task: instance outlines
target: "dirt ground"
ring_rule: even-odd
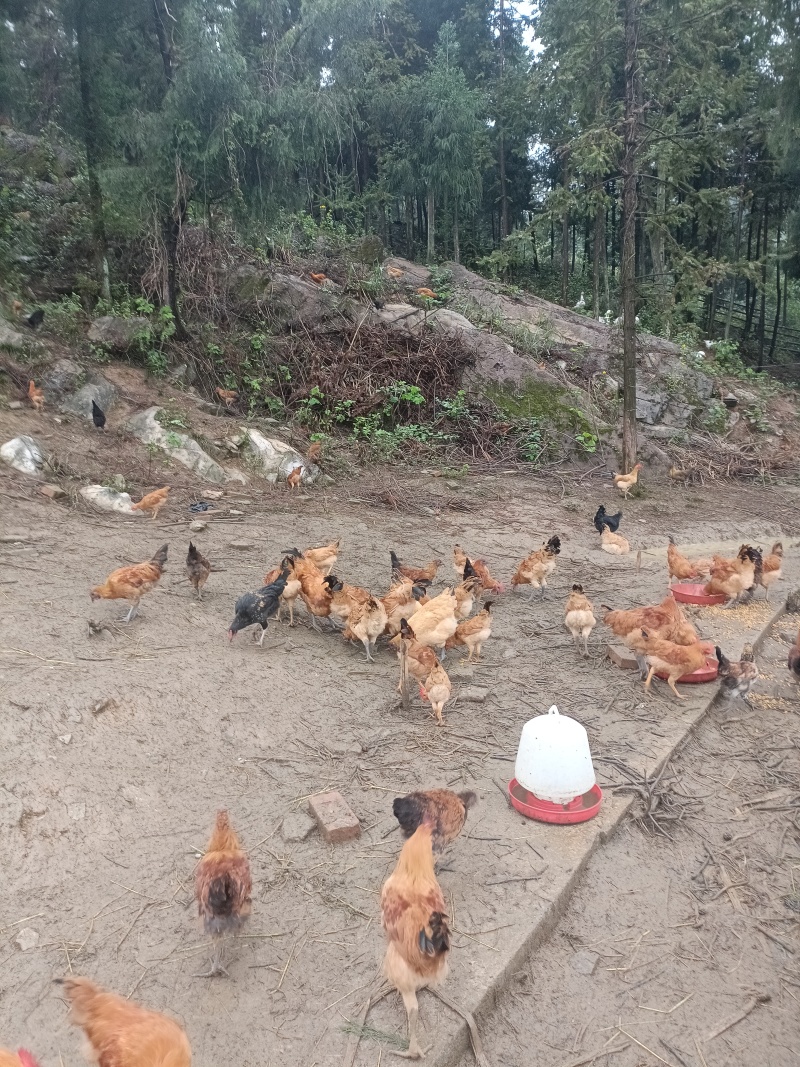
[[[643,822],[631,822],[594,857],[553,939],[531,955],[490,1019],[482,1021],[482,1036],[495,1067],[554,1067],[595,1063],[626,1067],[661,1062],[677,1067],[788,1066],[800,1062],[800,754],[798,747],[799,697],[785,670],[787,647],[795,638],[800,617],[786,615],[773,628],[757,659],[765,680],[747,705],[717,706],[662,777],[661,811],[670,806],[680,821],[664,823],[669,840]]]
[[[610,558],[599,551],[590,520],[598,503],[616,501],[601,467],[580,477],[477,473],[458,478],[380,471],[299,496],[260,485],[228,488],[195,543],[223,570],[210,576],[205,601],[196,603],[182,580],[191,502],[204,494],[184,472],[153,470],[122,432],[100,439],[83,425],[46,423],[54,450],[71,450],[65,503],[44,501],[29,480],[1,471],[0,602],[0,822],[5,890],[0,896],[0,1044],[31,1047],[44,1066],[80,1063],[80,1044],[51,980],[73,970],[180,1019],[189,1034],[197,1067],[227,1062],[245,1067],[339,1065],[348,1038],[344,1029],[376,973],[383,950],[377,895],[399,852],[390,801],[401,792],[436,785],[475,789],[481,799],[441,878],[455,928],[451,992],[464,980],[479,982],[484,958],[527,917],[524,895],[511,901],[485,884],[519,869],[521,832],[503,799],[523,721],[555,704],[587,724],[594,750],[626,751],[633,767],[646,760],[665,719],[682,713],[660,687],[645,699],[635,678],[606,662],[601,628],[593,635],[588,662],[578,659],[562,626],[564,597],[575,580],[596,600],[624,606],[661,597],[667,585],[663,563]],[[372,666],[338,635],[274,625],[259,650],[245,631],[229,646],[226,635],[237,595],[254,588],[286,547],[343,538],[338,575],[382,593],[389,583],[388,548],[413,562],[442,557],[445,582],[456,540],[507,582],[516,562],[555,531],[565,542],[549,600],[541,604],[507,594],[497,598],[495,629],[481,665],[467,668],[448,660],[455,694],[440,730],[418,700],[405,712],[396,700],[397,661],[384,646]],[[798,533],[798,510],[792,488],[651,486],[644,498],[626,503],[624,529],[636,548],[662,547],[667,530],[684,542]],[[254,909],[226,981],[193,978],[207,964],[208,946],[194,915],[192,872],[219,806],[227,806],[252,858]],[[146,598],[135,622],[91,636],[86,620],[118,620],[122,605],[89,601],[88,590],[116,566],[146,559],[166,540],[171,560],[162,585]],[[73,494],[80,478],[123,470],[142,489],[167,477],[176,488],[158,523],[90,512]],[[314,831],[304,842],[284,841],[283,817],[305,809],[310,793],[340,789],[361,819],[364,834],[356,843],[329,848]],[[635,916],[631,943],[613,941],[629,929],[619,917],[632,901],[664,907],[666,888],[639,862],[608,906],[584,940],[613,945],[625,965],[644,924]],[[576,1043],[576,1020],[588,1018],[554,975],[547,988],[533,983],[535,1014],[523,1026],[564,1049],[594,1047],[592,1032]],[[738,619],[718,614],[698,620],[704,635],[735,644]],[[43,428],[23,412],[0,415],[1,438]],[[722,752],[703,771],[726,782],[741,768]],[[679,895],[690,887],[675,876],[669,914],[677,924],[690,915]],[[388,1049],[382,1040],[364,1040],[357,1064],[374,1064]],[[693,874],[698,844],[682,829],[675,845]],[[397,997],[383,1008],[392,1032],[404,1034],[405,1015]],[[697,905],[721,912],[711,868]],[[736,725],[741,749],[759,735],[760,718]],[[608,989],[603,1026],[616,1024],[618,989]],[[514,1050],[500,1020],[488,1048]],[[634,830],[612,847],[647,845]],[[760,935],[753,934],[753,968],[765,955]],[[476,685],[490,690],[481,704],[464,699]],[[680,929],[676,940],[705,935],[701,927]],[[760,605],[747,610],[766,622],[772,608]],[[731,879],[740,882],[737,853],[731,852]],[[773,1011],[784,993],[773,979]],[[379,502],[389,489],[400,509]],[[546,850],[547,830],[530,830]],[[762,765],[764,793],[774,788]],[[789,834],[784,855],[797,852]]]

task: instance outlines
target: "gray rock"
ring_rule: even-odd
[[[580,974],[590,976],[594,974],[600,961],[600,954],[587,949],[580,949],[574,953],[570,960],[570,965],[573,970]]]
[[[151,323],[146,317],[140,316],[125,318],[114,316],[104,316],[94,320],[89,328],[88,335],[89,342],[102,344],[117,351],[124,351],[130,348],[137,339],[148,334],[151,330]]]
[[[26,435],[22,435],[7,442],[0,447],[0,458],[20,472],[33,476],[40,476],[44,463],[43,453],[40,445],[34,438]]]
[[[281,831],[282,840],[287,843],[298,843],[306,840],[316,827],[316,821],[307,814],[301,812],[289,813],[284,819]]]
[[[669,399],[666,393],[659,391],[646,389],[640,386],[637,390],[636,407],[636,419],[651,425],[661,421],[662,416],[666,409]]]
[[[96,485],[90,485],[81,488],[80,495],[91,504],[103,510],[126,514],[136,514],[132,509],[132,501],[130,495],[124,492],[119,492],[106,486]]]
[[[86,805],[82,802],[78,803],[70,804],[67,809],[69,817],[72,821],[82,821],[85,817]]]
[[[189,530],[194,533],[198,533],[202,532],[208,528],[208,523],[204,522],[200,520],[195,520],[189,525]]]
[[[116,387],[101,375],[92,374],[84,386],[74,393],[65,397],[59,406],[61,411],[92,421],[92,402],[93,400],[107,416],[114,404],[117,393]]]
[[[301,481],[305,484],[313,483],[319,475],[319,468],[313,464],[308,464],[296,449],[277,438],[267,438],[256,429],[243,427],[242,431],[247,437],[246,446],[253,455],[258,472],[270,482],[275,483],[279,480],[283,480],[299,465],[303,466]]]
[[[645,427],[645,431],[648,436],[658,440],[663,440],[668,441],[681,437],[682,435],[679,429],[673,426],[659,425],[649,425]]]
[[[422,287],[430,287],[431,277],[431,272],[426,268],[401,257],[388,257],[381,266],[385,274],[389,268],[402,271],[402,277],[394,278],[387,274],[388,279],[394,284],[400,286],[407,286],[414,289]]]
[[[158,422],[156,416],[161,409],[157,407],[152,407],[130,418],[126,428],[145,444],[154,444],[174,459],[206,481],[219,484],[229,480],[226,470],[206,453],[195,440],[186,434],[166,429]]]
[[[4,322],[0,321],[0,349],[4,348],[18,350],[24,349],[30,345],[30,339],[19,333]]]
[[[678,429],[687,428],[694,413],[694,407],[688,403],[684,403],[673,398],[669,402],[662,418],[663,424]]]
[[[30,928],[23,928],[17,935],[13,943],[19,950],[25,952],[33,950],[38,944],[40,936],[37,932]]]
[[[23,402],[16,400],[8,402],[8,410],[19,410],[23,408]]]
[[[18,826],[23,816],[23,804],[10,792],[4,788],[0,787],[0,827],[8,829]]]
[[[483,703],[488,696],[490,691],[487,687],[471,686],[463,690],[459,695],[460,702]]]
[[[67,394],[75,390],[83,380],[84,372],[81,366],[73,360],[64,358],[57,361],[53,366],[43,377],[42,386],[46,400],[51,403],[59,401]]]

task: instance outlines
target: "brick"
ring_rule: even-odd
[[[337,792],[328,792],[314,795],[309,802],[309,810],[316,820],[325,839],[329,843],[334,844],[356,839],[361,836],[361,827],[358,819],[343,797]]]
[[[48,484],[41,486],[39,490],[40,494],[51,499],[59,499],[66,496],[66,491],[57,485]]]
[[[608,658],[617,666],[625,670],[639,670],[638,665],[634,653],[625,646],[619,645],[607,645],[607,652]]]

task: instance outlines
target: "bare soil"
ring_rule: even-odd
[[[257,483],[227,488],[204,533],[189,535],[190,503],[204,494],[188,475],[155,461],[118,429],[102,438],[85,425],[19,412],[0,414],[0,434],[45,433],[54,453],[70,455],[59,479],[70,493],[64,502],[47,502],[32,482],[4,468],[0,475],[3,504],[0,552],[0,859],[0,1044],[31,1047],[45,1066],[80,1062],[80,1044],[51,980],[73,970],[180,1019],[190,1036],[196,1067],[340,1064],[347,1040],[346,1021],[354,1016],[383,956],[377,894],[400,848],[391,810],[392,797],[417,787],[475,788],[481,798],[441,877],[455,932],[449,992],[455,997],[461,981],[480,981],[482,960],[529,918],[525,896],[511,898],[487,884],[539,863],[503,798],[523,721],[554,703],[587,724],[594,749],[629,752],[632,767],[645,760],[664,719],[682,714],[661,685],[645,698],[636,678],[609,665],[601,626],[592,637],[589,661],[578,658],[562,625],[564,597],[574,580],[596,601],[626,606],[662,597],[667,577],[662,562],[601,554],[590,520],[598,503],[616,503],[603,469],[547,476],[477,472],[459,479],[382,469],[298,496]],[[258,650],[246,631],[230,646],[225,635],[238,594],[257,587],[285,548],[343,539],[337,574],[382,594],[389,584],[389,547],[412,562],[443,558],[442,579],[449,582],[452,545],[458,541],[507,582],[516,562],[556,531],[565,542],[549,601],[529,603],[523,595],[498,597],[493,636],[476,668],[447,660],[455,691],[441,730],[418,699],[407,712],[397,703],[397,661],[384,646],[373,666],[338,635],[275,624]],[[637,549],[663,545],[667,530],[686,543],[798,533],[798,511],[791,488],[726,485],[690,489],[652,484],[643,498],[625,503],[625,531]],[[254,915],[235,949],[230,980],[193,978],[206,967],[209,947],[195,920],[191,873],[220,806],[227,806],[250,854],[254,878]],[[616,879],[621,889],[588,932],[573,925],[582,937],[629,963],[637,936],[654,923],[620,919],[627,895],[666,914],[664,879],[641,862]],[[123,605],[89,601],[88,590],[116,566],[145,559],[164,541],[170,542],[169,570],[131,625],[115,625]],[[75,494],[81,480],[101,480],[121,470],[141,490],[168,480],[175,488],[158,523],[89,511]],[[329,848],[316,832],[300,843],[282,839],[283,817],[305,809],[310,793],[340,789],[360,818],[364,834],[352,844]],[[586,1006],[567,997],[556,969],[529,1001],[531,1044],[544,1054],[544,1039],[571,1050]],[[671,922],[696,921],[686,894],[703,855],[684,829],[671,849],[685,850],[685,877],[672,876]],[[767,793],[773,786],[764,765],[738,762],[716,740],[720,755],[706,754],[703,772],[742,789],[755,768]],[[190,535],[216,565],[202,603],[194,602],[182,568]],[[736,643],[737,612],[698,617],[703,635]],[[763,935],[738,932],[744,952],[734,988],[765,956]],[[730,726],[739,749],[751,750],[763,727],[759,715]],[[716,917],[724,906],[710,868],[696,902]],[[394,1034],[406,1032],[403,1008],[394,997],[380,1015]],[[363,1040],[357,1064],[374,1064],[389,1051],[384,1040]],[[488,1050],[517,1055],[501,1021],[490,1032]],[[602,1026],[617,1023],[619,988],[607,987]],[[676,930],[671,944],[695,942],[701,926]],[[487,687],[484,703],[466,702],[466,688]],[[98,636],[89,634],[88,619],[113,623]],[[153,402],[139,382],[130,406]],[[771,1012],[784,1001],[773,972]],[[731,851],[731,881],[740,882],[739,854]],[[748,610],[766,623],[772,608],[757,604]],[[551,848],[545,827],[529,839]],[[613,848],[643,841],[635,830]],[[797,853],[790,833],[783,842],[786,857]],[[596,1047],[589,1029],[576,1047]],[[765,892],[760,871],[751,891]],[[781,711],[785,731],[797,719]]]

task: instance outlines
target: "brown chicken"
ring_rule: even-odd
[[[427,287],[421,287],[416,290],[416,294],[430,299],[438,299],[438,295],[434,291]]]
[[[331,593],[330,609],[329,614],[332,619],[342,625],[347,625],[351,612],[356,604],[365,604],[372,595],[365,589],[343,582],[332,574],[325,577],[323,581],[328,587]]]
[[[20,1049],[15,1053],[0,1048],[0,1067],[39,1067],[38,1063],[31,1053],[24,1049]]]
[[[706,560],[691,561],[679,552],[672,536],[670,534],[667,549],[668,575],[669,579],[675,578],[681,581],[687,581],[708,575],[712,561]]]
[[[618,555],[630,553],[630,544],[626,538],[621,534],[612,532],[605,526],[600,537],[601,544],[600,549],[610,554]]]
[[[227,810],[217,812],[215,825],[205,853],[195,869],[195,892],[199,915],[203,922],[206,933],[210,934],[214,942],[214,954],[209,972],[194,977],[210,977],[227,974],[223,962],[225,936],[236,932],[250,915],[252,884],[249,860],[241,846],[237,835],[231,826]]]
[[[390,549],[390,555],[393,581],[403,577],[409,579],[416,585],[426,587],[432,583],[436,576],[438,569],[441,565],[441,560],[432,561],[424,567],[416,567],[402,564],[394,551]]]
[[[432,846],[434,855],[441,856],[447,846],[453,842],[461,832],[466,820],[468,810],[477,803],[477,795],[471,791],[455,793],[447,789],[434,789],[415,792],[394,799],[393,812],[406,839],[414,834],[427,818],[432,825]]]
[[[141,597],[155,586],[160,579],[167,562],[168,544],[164,544],[154,555],[150,561],[120,568],[112,572],[102,584],[91,589],[90,596],[92,601],[99,599],[124,599],[131,601],[131,607],[123,621],[129,622],[136,616]]]
[[[300,485],[302,479],[303,469],[304,469],[302,465],[298,465],[291,470],[287,476],[286,481],[289,488],[291,490],[297,489]]]
[[[645,672],[646,664],[641,647],[641,630],[645,628],[652,633],[661,633],[664,629],[683,621],[683,616],[680,608],[670,592],[659,605],[625,610],[614,610],[605,605],[600,605],[604,613],[603,621],[625,644],[635,652],[640,671]]]
[[[28,389],[28,396],[34,410],[39,414],[43,411],[45,402],[42,388],[36,386],[34,381],[30,379]]]
[[[783,547],[781,542],[776,542],[767,556],[763,557],[761,573],[756,575],[757,581],[765,590],[765,599],[769,599],[769,587],[782,577],[783,551]]]
[[[332,598],[333,594],[322,572],[313,562],[302,557],[286,556],[289,561],[290,576],[288,580],[297,579],[300,583],[300,596],[310,614],[313,629],[319,629],[317,618],[326,618],[330,617]]]
[[[61,981],[71,1007],[70,1021],[83,1030],[92,1054],[91,1061],[102,1067],[191,1067],[191,1049],[187,1036],[176,1021],[160,1013],[144,1009],[135,1003],[102,989],[88,979],[80,977],[69,977]]]
[[[468,618],[471,614],[475,601],[476,592],[480,587],[480,582],[477,580],[466,580],[455,587],[453,591],[456,601],[456,606],[455,613],[457,620],[463,620]]]
[[[167,485],[146,495],[138,502],[131,505],[131,511],[152,511],[152,521],[155,521],[161,508],[165,505],[171,487]]]
[[[718,646],[714,647],[719,666],[718,675],[721,681],[720,690],[732,701],[740,697],[744,699],[759,677],[759,671],[754,659],[753,645],[745,644],[740,661],[729,661]]]
[[[421,988],[437,986],[447,975],[450,938],[443,895],[435,876],[432,844],[433,826],[428,818],[404,844],[396,868],[384,884],[381,893],[382,921],[388,944],[383,964],[383,975],[401,994],[408,1019],[409,1047],[404,1056],[411,1059],[423,1058],[428,1049],[421,1046],[418,1034],[418,1008],[417,993]]]
[[[419,603],[414,594],[415,587],[419,593],[421,588],[414,586],[410,579],[404,578],[393,583],[386,595],[381,599],[387,614],[387,622],[384,632],[387,636],[391,637],[399,633],[401,620],[411,618],[419,607]]]
[[[458,625],[455,613],[457,602],[451,590],[445,588],[443,592],[420,607],[414,615],[413,630],[417,640],[422,644],[443,650],[447,640],[455,631]]]
[[[654,673],[659,672],[667,674],[667,683],[679,700],[685,699],[676,689],[675,683],[679,678],[692,673],[705,665],[707,660],[707,651],[700,642],[690,645],[680,645],[648,632],[642,629],[641,634],[645,641],[645,658],[650,668],[644,685],[649,690]]]
[[[639,472],[642,468],[642,463],[637,463],[629,473],[614,473],[613,478],[614,484],[623,494],[626,499],[629,493],[638,481]]]
[[[293,571],[294,556],[285,556],[279,567],[274,568],[264,576],[264,585],[268,586],[279,578],[283,570],[288,568],[291,572],[280,598],[278,612],[276,617],[279,623],[282,619],[282,608],[284,603],[288,606],[290,617],[289,627],[294,627],[294,605],[301,592],[301,582],[295,575]]]
[[[759,551],[747,545],[742,545],[735,559],[731,560],[715,555],[712,562],[709,581],[704,588],[706,595],[726,595],[729,599],[728,607],[733,607],[739,603],[744,593],[752,589],[754,585],[759,583],[762,567],[762,558]]]
[[[366,657],[369,662],[374,662],[372,654],[378,637],[384,632],[388,619],[387,612],[382,601],[376,597],[370,596],[366,601],[356,601],[352,604],[348,617],[347,626],[343,632],[343,638],[350,640],[360,640],[366,649]]]
[[[397,689],[402,692],[408,673],[419,683],[424,682],[438,662],[438,658],[432,648],[417,641],[412,625],[403,619],[400,624],[400,632],[388,642],[396,649],[400,663],[400,678]]]
[[[800,677],[800,632],[799,630],[795,643],[789,650],[787,664],[788,668],[795,676]]]
[[[398,268],[388,266],[386,268],[386,272],[389,277],[395,280],[398,280],[404,277],[404,271]]]
[[[238,399],[239,395],[238,391],[234,390],[224,389],[220,387],[215,387],[215,393],[225,406],[229,408],[233,407]]]
[[[596,625],[596,619],[593,613],[593,603],[585,596],[583,588],[580,584],[573,584],[571,593],[567,600],[565,612],[565,624],[572,636],[577,649],[580,637],[583,637],[584,649],[584,655],[588,655],[588,639],[593,629]]]
[[[483,646],[490,636],[492,627],[491,601],[486,601],[483,610],[474,616],[459,623],[454,633],[445,641],[445,648],[449,649],[458,646],[465,646],[468,650],[467,663],[479,659]]]
[[[199,599],[202,600],[202,591],[211,571],[211,564],[202,554],[190,540],[186,562],[186,569],[187,575]]]
[[[424,682],[420,686],[420,695],[422,699],[430,702],[432,710],[436,717],[438,726],[445,726],[442,714],[444,706],[450,699],[452,691],[452,685],[448,675],[441,663],[437,660]]]
[[[330,544],[319,547],[306,549],[302,556],[312,563],[325,575],[330,573],[337,561],[340,542],[340,538]]]
[[[316,464],[318,465],[321,459],[322,447],[320,441],[313,441],[310,446],[307,453],[307,462],[310,464]]]
[[[310,276],[312,280],[316,283],[320,285],[324,283],[327,279],[327,275],[322,272],[310,272]]]
[[[548,576],[552,575],[555,571],[561,544],[559,536],[553,535],[542,548],[531,553],[519,565],[511,581],[512,592],[520,585],[530,584],[530,596],[532,599],[534,588],[540,588],[541,599],[544,599]]]
[[[464,580],[467,564],[471,567],[475,575],[479,579],[481,592],[490,592],[496,594],[504,592],[504,586],[492,577],[485,560],[468,558],[459,545],[455,545],[453,555],[453,567],[460,579]]]

